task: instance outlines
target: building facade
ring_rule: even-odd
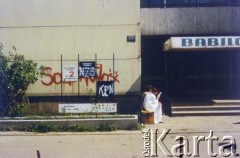
[[[240,1],[236,0],[184,0],[180,1],[170,0],[141,0],[141,27],[142,79],[142,85],[151,84],[155,85],[168,94],[173,100],[176,99],[186,100],[191,99],[224,99],[228,98],[235,99],[239,99],[240,95],[240,54],[239,39],[240,31],[238,27],[240,23]],[[175,39],[179,39],[185,47],[178,47],[178,49],[173,49],[172,45],[177,44]],[[193,47],[194,44],[199,46],[203,47]]]
[[[89,90],[97,91],[97,81],[114,81],[114,98],[108,99],[118,103],[118,113],[136,113],[139,109],[141,92],[148,83],[157,87],[173,100],[178,99],[205,98],[209,99],[222,98],[239,98],[240,92],[240,67],[239,42],[240,32],[239,28],[240,14],[240,0],[116,0],[66,0],[57,0],[53,1],[45,0],[0,0],[0,41],[4,46],[6,52],[10,50],[12,46],[16,47],[18,53],[23,54],[29,59],[36,61],[39,65],[43,65],[45,75],[35,84],[30,86],[28,92],[33,110],[37,112],[57,112],[58,103],[89,102]],[[74,77],[78,80],[68,81],[62,76],[66,67],[79,67],[79,62],[94,62],[96,66],[96,77]],[[187,47],[174,49],[172,45],[179,38]],[[192,48],[193,44],[204,47],[198,48]],[[207,44],[213,47],[207,49]]]
[[[0,42],[4,45],[4,49],[7,53],[13,46],[17,47],[17,53],[24,54],[27,59],[32,59],[40,65],[44,65],[44,76],[38,80],[35,84],[29,87],[28,92],[31,101],[31,105],[37,107],[38,110],[46,108],[50,112],[56,110],[59,103],[62,102],[66,103],[89,102],[88,94],[90,90],[96,91],[96,85],[98,81],[114,81],[114,93],[115,97],[111,101],[118,102],[118,110],[122,113],[132,113],[134,109],[130,107],[138,104],[138,97],[141,87],[141,65],[140,42],[140,4],[139,0],[76,0],[57,0],[53,1],[45,0],[10,0],[0,0]],[[96,75],[93,77],[80,77],[79,80],[69,81],[64,80],[62,76],[66,66],[78,67],[79,62],[89,62],[90,60],[96,63]],[[74,72],[69,75],[75,75]]]

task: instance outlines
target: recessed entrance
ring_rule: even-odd
[[[164,52],[163,47],[164,43],[170,36],[149,36],[147,37],[142,37],[142,79],[143,87],[147,84],[152,84],[164,91],[171,97],[184,99],[197,98],[212,98],[236,99],[240,97],[240,53],[239,49],[225,49],[203,50],[205,49],[197,50],[190,50],[176,51]]]

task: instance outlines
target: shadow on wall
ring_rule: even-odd
[[[129,89],[126,93],[125,95],[120,96],[115,96],[116,100],[118,103],[118,113],[129,114],[137,114],[139,111],[139,107],[141,103],[140,104],[141,98],[141,77],[140,75],[137,79]]]
[[[141,77],[140,75],[137,79],[129,89],[126,94],[126,95],[131,94],[135,94],[133,93],[137,94],[140,94],[141,92]]]
[[[129,89],[124,95],[118,95],[114,96],[114,102],[118,102],[118,113],[121,114],[138,114],[139,112],[140,103],[141,97],[141,77],[140,75],[137,79]],[[61,96],[50,96],[52,97],[46,96],[39,96],[32,97],[34,96],[30,97],[30,101],[29,114],[57,114],[58,112],[58,105],[61,101]],[[89,96],[79,96],[81,97],[73,96],[64,96],[62,99],[63,104],[64,103],[84,103],[89,102],[90,99]],[[107,100],[107,102],[112,102],[109,100]]]

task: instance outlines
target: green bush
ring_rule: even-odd
[[[19,117],[24,116],[27,114],[28,108],[28,104],[26,103],[18,103],[14,106],[11,106],[9,109],[9,113],[8,111],[9,116],[13,117],[17,116],[21,116]]]
[[[140,124],[131,123],[127,126],[127,130],[133,131],[134,130],[141,130],[145,127],[144,126]]]
[[[65,132],[84,132],[91,131],[91,129],[84,126],[76,125],[70,125],[67,123],[63,126],[58,127],[58,131]]]
[[[88,128],[84,126],[80,125],[69,125],[69,123],[65,123],[64,125],[60,126],[55,126],[51,123],[45,122],[36,122],[38,123],[34,123],[27,127],[23,127],[21,130],[21,131],[34,132],[46,133],[47,132],[83,132],[92,131],[96,131],[96,129],[92,128]]]
[[[16,53],[16,48],[12,47],[14,52],[9,51],[8,54],[3,52],[3,46],[0,42],[0,108],[5,110],[0,111],[1,115],[20,116],[26,116],[29,103],[29,101],[26,92],[30,84],[34,84],[38,79],[38,78],[42,73],[43,67],[38,68],[37,63],[33,62],[35,61],[25,59],[25,57]],[[3,111],[5,113],[1,113]]]
[[[113,124],[101,124],[99,128],[96,129],[99,131],[116,131],[117,129],[115,125]]]
[[[13,131],[13,129],[12,128],[7,126],[8,127],[4,127],[3,130],[4,131]]]
[[[24,128],[22,130],[30,132],[39,132],[44,133],[46,132],[57,131],[55,127],[54,128],[53,124],[46,122],[42,122],[38,123],[34,123],[29,126],[30,127]]]

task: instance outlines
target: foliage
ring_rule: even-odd
[[[60,126],[56,126],[51,123],[47,122],[36,122],[27,127],[23,127],[21,130],[21,131],[34,132],[46,133],[47,132],[85,132],[102,131],[116,131],[116,126],[112,124],[101,124],[99,128],[90,128],[83,125],[71,125],[68,123],[63,124],[65,125]]]
[[[133,131],[134,130],[141,130],[145,127],[144,126],[140,124],[131,123],[127,126],[127,130]]]
[[[89,89],[88,92],[88,94],[90,98],[90,102],[95,105],[93,106],[95,107],[93,107],[91,112],[90,111],[90,115],[92,113],[96,115],[94,116],[97,117],[98,109],[97,111],[98,108],[96,104],[98,103],[98,97],[96,96],[96,92],[93,91],[93,89]]]
[[[10,127],[6,126],[7,127],[3,127],[2,131],[6,131],[7,132],[12,131],[14,130]]]
[[[30,126],[26,128],[24,128],[20,129],[25,131],[32,132],[39,132],[44,133],[52,131],[56,131],[56,128],[53,126],[54,125],[48,122],[37,122],[30,125]]]
[[[27,114],[27,112],[29,101],[27,96],[26,93],[27,90],[29,85],[34,83],[39,79],[37,78],[41,75],[42,69],[43,67],[38,68],[37,63],[31,60],[26,60],[24,56],[16,53],[16,49],[14,46],[13,49],[14,52],[8,52],[8,56],[3,53],[3,46],[0,42],[0,108],[5,110],[5,115],[16,116],[23,116]]]
[[[98,97],[96,95],[96,91],[95,93],[93,89],[89,89],[88,92],[88,94],[90,98],[90,102],[94,104],[96,104],[98,101]]]
[[[99,131],[116,131],[117,129],[115,125],[113,124],[101,124],[99,128],[96,129]]]
[[[70,125],[67,123],[63,126],[58,127],[58,130],[56,131],[67,132],[82,132],[95,131],[95,129],[91,128],[87,128],[86,126],[80,125]]]

